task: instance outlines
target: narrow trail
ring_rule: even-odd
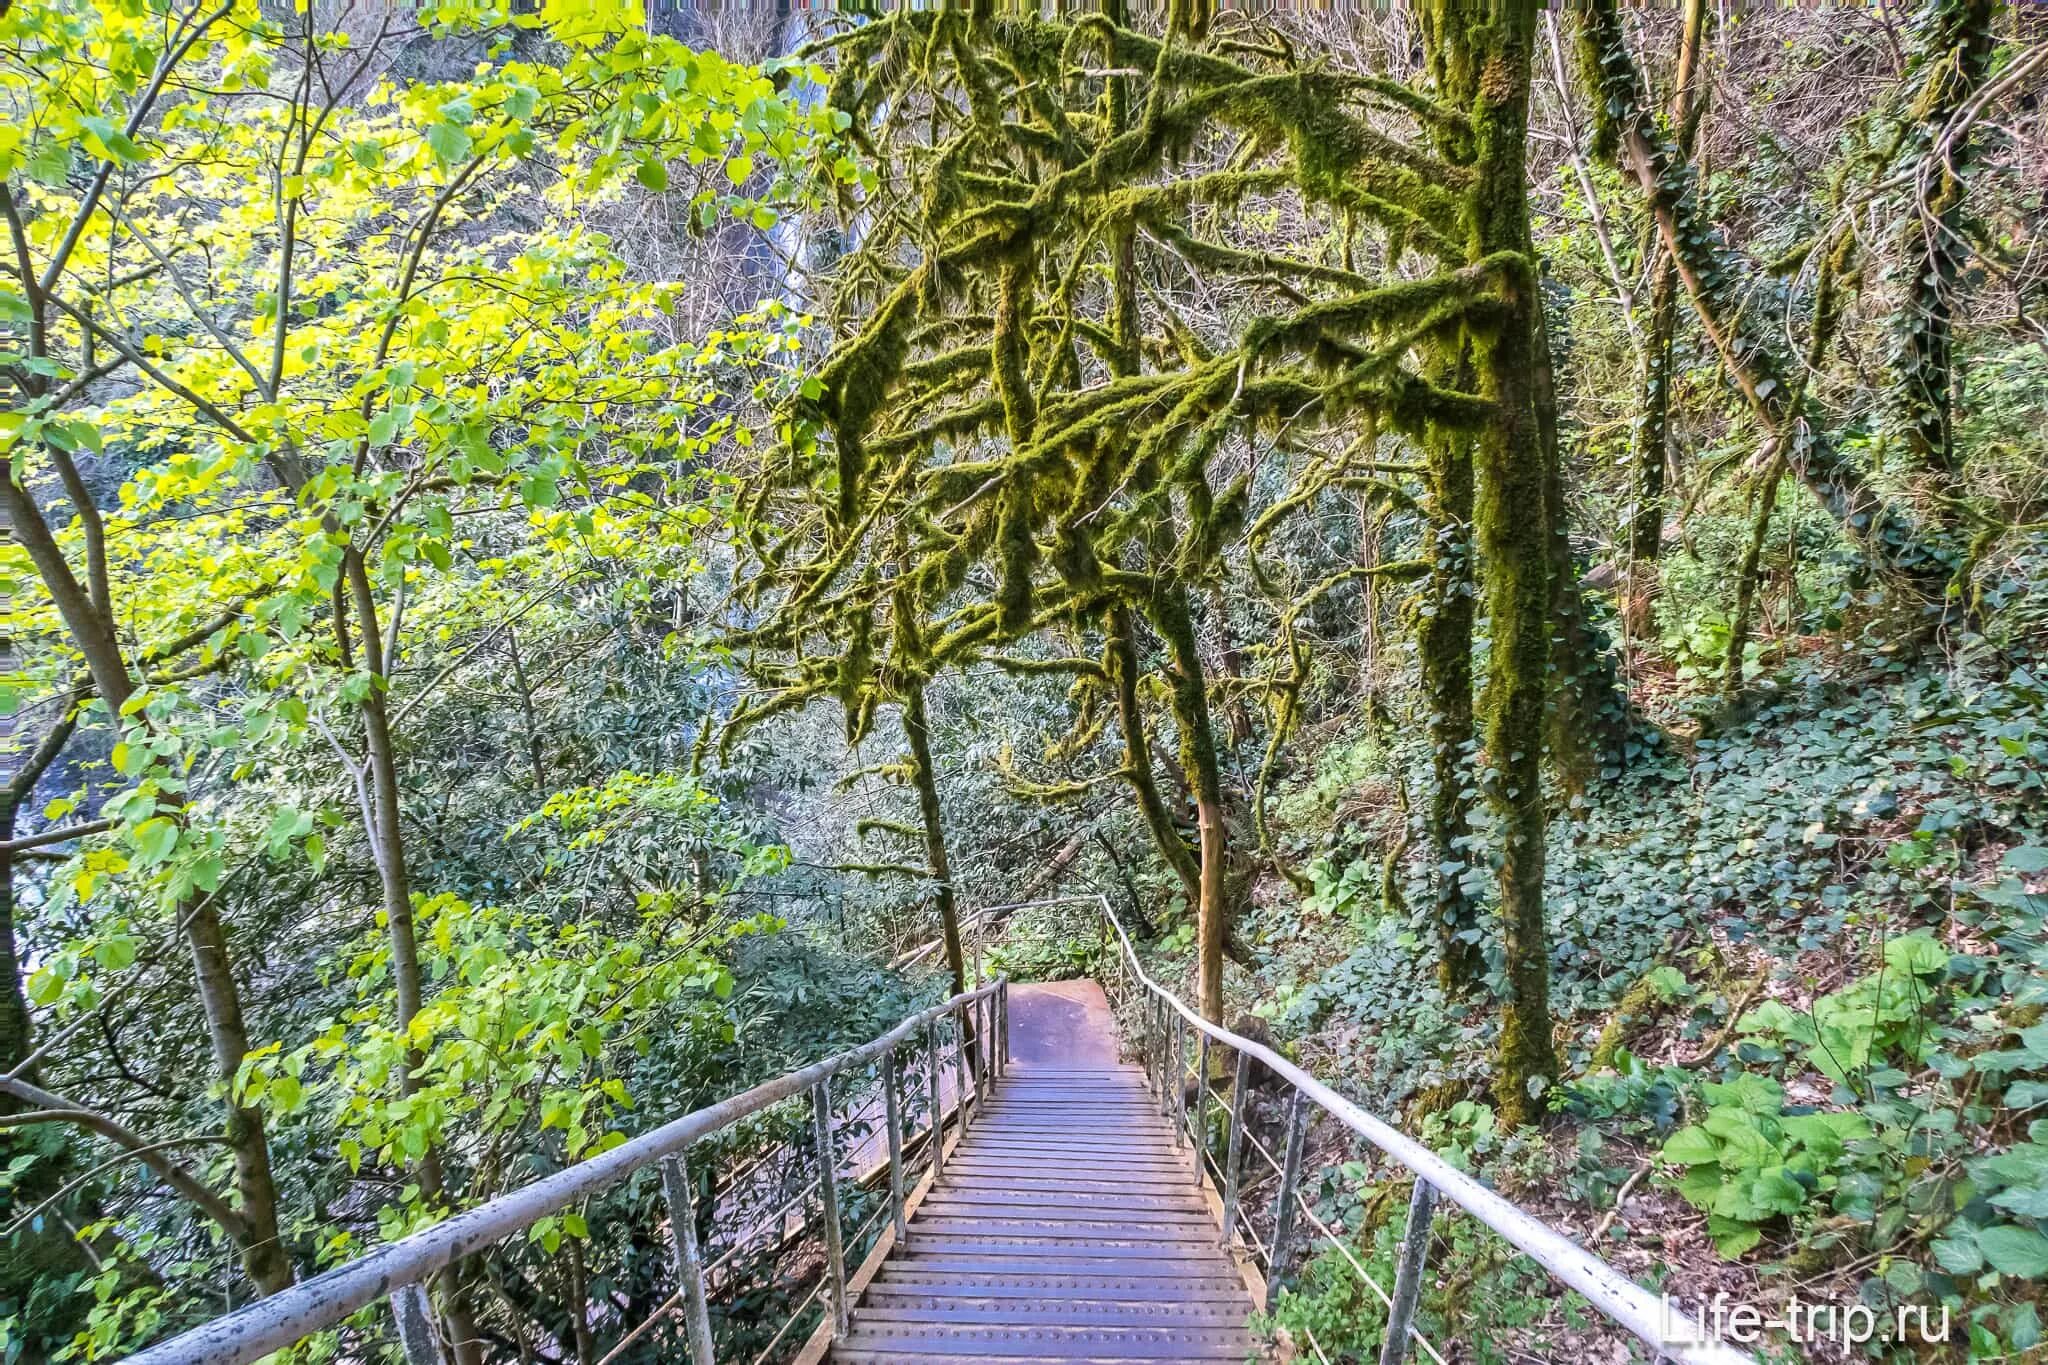
[[[947,1362],[1245,1361],[1257,1351],[1245,1324],[1254,1307],[1246,1280],[1218,1243],[1216,1215],[1196,1185],[1192,1150],[1176,1141],[1141,1068],[1120,1063],[1114,1026],[1099,985],[1078,981],[1010,988],[1010,1068],[947,1158],[943,1175],[924,1189],[910,1217],[906,1242],[892,1246],[855,1305],[851,1333],[832,1348],[829,1359],[842,1365],[943,1365]]]

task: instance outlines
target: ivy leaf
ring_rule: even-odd
[[[2009,849],[2002,858],[2001,865],[2004,869],[2022,873],[2035,873],[2048,871],[2048,848],[2029,845]]]
[[[1983,1253],[1979,1250],[1975,1228],[1963,1223],[1956,1233],[1934,1241],[1932,1248],[1935,1259],[1944,1270],[1956,1275],[1969,1275],[1975,1273],[1983,1267]]]
[[[1986,1229],[1978,1233],[1978,1244],[1987,1262],[1996,1270],[2028,1280],[2048,1276],[2048,1238],[2031,1228],[2007,1225]]]
[[[2048,1187],[2038,1187],[2009,1189],[1991,1197],[1990,1202],[1994,1205],[2018,1216],[2030,1218],[2048,1218]]]

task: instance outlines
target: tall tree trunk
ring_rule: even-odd
[[[261,1293],[272,1294],[293,1283],[294,1270],[279,1238],[276,1187],[261,1113],[234,1102],[234,1084],[251,1045],[216,897],[201,892],[175,908],[193,962],[199,1002],[226,1107],[225,1140],[232,1155],[240,1215],[249,1237],[240,1249],[246,1272]],[[107,611],[101,610],[78,582],[33,498],[12,473],[0,478],[9,520],[85,661],[95,689],[117,723],[137,687]],[[159,795],[159,805],[167,817],[184,823],[184,807],[169,796]],[[146,716],[135,723],[147,727]]]
[[[406,1037],[423,1004],[424,989],[413,910],[408,860],[402,827],[398,759],[388,709],[389,669],[372,586],[361,550],[352,544],[343,553],[343,573],[357,625],[361,662],[371,681],[357,707],[364,727],[368,784],[365,831],[378,871],[396,994],[394,1022],[399,1037]],[[482,1341],[458,1273],[452,1268],[440,1276],[444,1325],[458,1365],[474,1365],[482,1360]],[[414,1172],[424,1198],[439,1205],[450,1202],[440,1152],[430,1146],[421,1156]],[[409,1045],[399,1081],[402,1094],[409,1097],[419,1092],[423,1052]],[[334,626],[347,664],[347,621],[338,617]]]
[[[1166,643],[1173,661],[1171,696],[1179,739],[1181,765],[1195,798],[1199,838],[1199,870],[1197,906],[1197,1008],[1205,1019],[1223,1021],[1223,964],[1228,925],[1226,884],[1227,832],[1224,820],[1221,774],[1204,673],[1186,591],[1178,582],[1160,581],[1148,601],[1148,618]]]
[[[902,712],[902,725],[911,751],[913,788],[916,792],[925,839],[928,862],[935,886],[935,903],[939,913],[946,960],[951,977],[952,994],[966,991],[966,973],[955,895],[930,744],[929,727],[923,681],[915,681],[907,686]]]
[[[1570,791],[1579,792],[1597,776],[1618,776],[1626,761],[1633,714],[1605,633],[1594,622],[1571,541],[1556,397],[1555,367],[1540,291],[1534,301],[1534,333],[1530,372],[1533,413],[1543,460],[1543,506],[1547,532],[1545,543],[1551,616],[1551,692],[1548,739],[1553,767]]]
[[[1119,604],[1111,608],[1105,661],[1117,701],[1119,724],[1125,740],[1124,771],[1158,853],[1181,883],[1189,904],[1198,904],[1201,891],[1201,864],[1182,838],[1160,793],[1152,766],[1151,749],[1138,693],[1139,670],[1133,614],[1127,605]]]
[[[1666,476],[1669,463],[1671,373],[1677,312],[1678,279],[1668,254],[1653,246],[1657,261],[1649,298],[1649,314],[1639,381],[1639,410],[1633,433],[1634,501],[1628,532],[1632,574],[1639,576],[1629,584],[1630,602],[1626,615],[1631,633],[1638,637],[1648,634],[1662,549]]]
[[[1761,572],[1761,563],[1782,475],[1797,456],[1797,443],[1806,436],[1803,427],[1787,441],[1775,441],[1759,494],[1759,501],[1738,573],[1722,682],[1723,703],[1732,707],[1738,699],[1744,679],[1745,656],[1755,617],[1755,598]],[[1842,231],[1835,241],[1821,246],[1810,335],[1799,382],[1820,371],[1840,322],[1842,301],[1840,282],[1853,260],[1857,240],[1854,232]]]
[[[15,837],[18,799],[11,782],[0,794],[0,976],[5,978],[0,983],[0,1072],[12,1072],[24,1062],[34,1050],[32,1019],[23,988],[20,954],[17,949],[14,920],[14,855],[8,846]],[[14,1099],[0,1092],[0,1115],[12,1113],[20,1107]],[[20,1078],[33,1082],[38,1078],[32,1067]]]
[[[1471,812],[1478,781],[1473,769],[1474,727],[1472,648],[1478,573],[1472,542],[1473,489],[1472,438],[1468,432],[1446,430],[1436,432],[1426,444],[1433,525],[1428,549],[1429,571],[1419,632],[1419,656],[1431,749],[1432,785],[1426,820],[1431,859],[1440,981],[1447,996],[1460,997],[1476,991],[1485,974],[1477,906],[1465,883],[1471,860]],[[1455,387],[1466,389],[1472,381],[1469,375]]]
[[[1740,270],[1700,208],[1696,172],[1658,128],[1643,98],[1641,77],[1626,41],[1615,0],[1583,0],[1580,49],[1582,74],[1601,122],[1601,146],[1618,153],[1620,164],[1641,188],[1663,244],[1701,324],[1758,423],[1774,439],[1787,445],[1789,465],[1844,532],[1874,563],[1900,576],[1922,597],[1941,598],[1949,575],[1947,559],[1908,515],[1882,498],[1829,435],[1814,426],[1793,366],[1788,364],[1771,328],[1741,307]]]
[[[1655,260],[1647,330],[1641,357],[1639,413],[1634,432],[1635,501],[1629,532],[1632,581],[1629,585],[1628,628],[1639,637],[1648,633],[1657,584],[1665,508],[1664,492],[1669,461],[1671,372],[1677,316],[1678,275],[1671,254],[1663,249],[1653,223],[1646,239],[1646,250]],[[1710,16],[1707,0],[1686,0],[1670,107],[1676,155],[1690,163],[1707,105],[1707,83],[1698,75]]]
[[[1962,235],[1970,146],[1967,131],[1954,144],[1943,144],[1947,126],[1982,83],[1996,48],[1993,20],[1999,7],[1995,0],[1932,0],[1921,16],[1914,46],[1925,79],[1911,112],[1919,159],[1914,180],[1914,197],[1900,230],[1898,252],[1906,292],[1892,362],[1897,384],[1897,419],[1917,466],[1936,476],[1953,476],[1961,465],[1955,445],[1954,418],[1958,386],[1953,351],[1956,292],[1968,252]]]
[[[1430,64],[1445,98],[1470,115],[1473,185],[1467,208],[1470,259],[1508,250],[1522,255],[1527,265],[1503,292],[1501,313],[1488,327],[1470,331],[1477,389],[1496,409],[1474,440],[1476,539],[1483,559],[1491,644],[1485,707],[1489,793],[1503,836],[1498,885],[1506,977],[1494,1095],[1502,1121],[1512,1128],[1541,1114],[1540,1094],[1558,1075],[1549,999],[1549,948],[1543,894],[1546,813],[1541,786],[1552,594],[1545,489],[1547,462],[1539,413],[1540,309],[1526,190],[1527,118],[1535,33],[1535,7],[1506,0],[1477,4],[1438,0],[1421,12]]]

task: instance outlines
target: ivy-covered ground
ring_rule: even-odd
[[[1249,934],[1261,966],[1242,996],[1312,1068],[1385,1111],[1405,1112],[1430,1140],[1642,1279],[1691,1300],[1719,1292],[1778,1311],[1789,1299],[1890,1312],[1908,1299],[1948,1304],[1971,1359],[2036,1358],[2048,1244],[2033,1222],[2048,1215],[2048,829],[2041,792],[2048,767],[2048,685],[2024,666],[1992,678],[1928,658],[1908,663],[1878,652],[1801,662],[1744,722],[1711,734],[1680,720],[1628,774],[1569,799],[1550,829],[1547,890],[1554,939],[1553,990],[1570,1081],[1551,1093],[1548,1130],[1502,1137],[1483,1098],[1492,1010],[1445,1002],[1424,911],[1431,868],[1410,851],[1387,888],[1380,871],[1405,830],[1395,774],[1423,766],[1358,730],[1339,730],[1276,810],[1316,888],[1306,896],[1266,883]],[[1444,1219],[1430,1313],[1481,1360],[1529,1359],[1574,1335],[1544,1276],[1464,1219]],[[1311,1326],[1325,1350],[1368,1347],[1378,1327],[1372,1297],[1333,1255],[1278,1314],[1281,1325]],[[1322,1213],[1377,1240],[1384,1270],[1404,1200],[1379,1197],[1377,1175],[1335,1149],[1323,1153]],[[1795,1359],[1858,1358],[1835,1346],[1809,1342]]]

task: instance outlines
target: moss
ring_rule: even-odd
[[[1541,787],[1545,705],[1550,657],[1549,527],[1544,496],[1545,456],[1534,391],[1538,318],[1532,267],[1507,291],[1489,325],[1465,332],[1477,392],[1493,404],[1492,416],[1473,438],[1474,538],[1487,570],[1483,587],[1490,627],[1489,665],[1484,705],[1486,768],[1483,784],[1500,830],[1498,889],[1505,978],[1494,1094],[1504,1124],[1516,1126],[1541,1114],[1540,1094],[1559,1074],[1552,1034],[1542,882],[1546,815]],[[1534,9],[1505,0],[1476,7],[1440,0],[1420,10],[1430,63],[1444,98],[1469,111],[1474,182],[1466,208],[1468,251],[1476,262],[1503,250],[1533,261],[1526,189],[1527,110],[1534,39]]]
[[[1890,362],[1895,380],[1892,417],[1917,465],[1942,476],[1958,471],[1953,420],[1959,384],[1954,362],[1953,333],[1957,296],[1969,250],[1963,219],[1972,146],[1966,133],[1951,143],[1944,140],[1951,121],[1984,80],[1997,46],[1993,23],[1999,7],[1993,0],[1934,0],[1923,9],[1914,32],[1914,66],[1921,82],[1910,113],[1910,152],[1916,159],[1916,188],[1922,199],[1920,211],[1903,214],[1896,251],[1905,288]]]
[[[1789,453],[1790,466],[1853,543],[1924,595],[1938,597],[1945,593],[1951,551],[1931,539],[1904,510],[1884,499],[1847,457],[1808,405],[1797,371],[1763,314],[1742,309],[1745,275],[1701,205],[1697,170],[1680,154],[1644,102],[1642,78],[1627,44],[1616,0],[1585,0],[1580,9],[1579,67],[1596,113],[1602,149],[1611,150],[1641,189],[1660,238],[1702,326],[1755,417]]]

